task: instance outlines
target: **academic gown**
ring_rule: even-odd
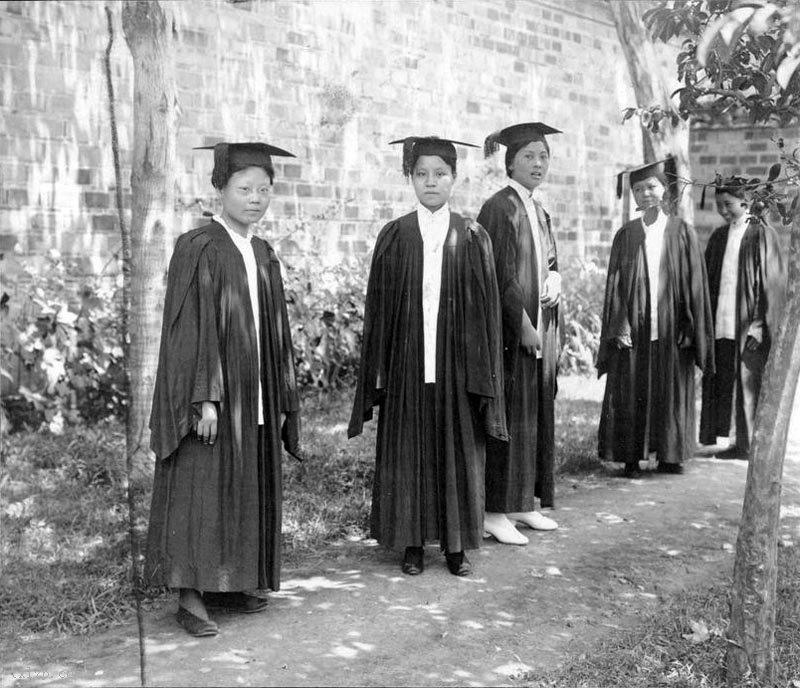
[[[422,292],[423,244],[416,211],[387,224],[379,234],[373,255],[366,300],[360,373],[348,433],[349,438],[361,434],[364,422],[372,418],[375,405],[379,410],[371,525],[372,534],[382,545],[397,550],[420,544],[415,540],[425,518],[423,474],[428,449],[424,445],[426,436],[436,440],[435,454],[438,465],[434,498],[437,502],[439,544],[444,551],[453,552],[480,547],[483,535],[485,436],[506,440],[507,435],[502,396],[502,364],[499,331],[499,301],[489,239],[482,227],[452,212],[443,250],[441,291],[437,327],[436,366],[433,407],[435,431],[426,434]],[[438,533],[427,533],[431,541]]]
[[[658,317],[658,341],[651,342],[649,284],[644,229],[640,218],[626,223],[615,236],[610,255],[597,366],[598,376],[607,375],[599,432],[599,455],[604,460],[632,463],[647,459],[648,450],[655,451],[660,464],[679,464],[693,454],[695,443],[695,401],[694,364],[704,371],[714,371],[713,324],[705,265],[694,231],[678,218],[669,216],[665,230],[659,270]],[[626,335],[631,338],[634,348],[619,350],[614,339]],[[656,345],[657,378],[650,379],[651,346]]]
[[[536,496],[544,507],[554,506],[555,441],[554,420],[559,350],[558,307],[541,309],[542,323],[538,322],[540,296],[548,271],[558,271],[557,254],[549,214],[543,211],[545,223],[536,222],[547,264],[539,270],[530,221],[521,198],[510,185],[496,193],[484,203],[477,220],[485,228],[491,238],[502,306],[502,327],[506,412],[510,438],[508,443],[489,442],[487,448],[486,511],[501,513],[534,511]],[[542,359],[523,354],[520,347],[523,308],[542,339]]]
[[[219,592],[279,588],[281,536],[281,414],[287,414],[283,429],[284,437],[298,437],[298,403],[289,326],[279,263],[269,243],[256,237],[252,241],[258,269],[261,346],[260,367],[245,264],[240,253],[222,225],[213,222],[179,237],[169,267],[158,368],[150,423],[151,447],[157,456],[148,538],[146,574],[152,584]],[[214,401],[218,408],[218,436],[213,446],[197,440],[193,427],[200,415],[202,401]],[[265,421],[259,432],[258,399],[259,367]]]
[[[752,217],[743,235],[738,258],[738,270],[735,313],[736,442],[736,446],[746,450],[749,446],[748,428],[753,429],[755,405],[759,390],[754,388],[752,376],[742,375],[743,356],[749,366],[762,372],[773,340],[777,333],[786,296],[787,280],[785,265],[777,232],[770,226]],[[729,224],[716,229],[709,239],[705,254],[709,285],[712,319],[716,322],[722,267],[729,234]],[[703,395],[700,430],[700,441],[704,444],[715,444],[717,432],[714,410],[716,395],[714,373],[703,376]],[[746,351],[745,345],[749,334],[761,338],[762,344],[755,352]],[[727,399],[727,408],[731,408],[731,400]]]

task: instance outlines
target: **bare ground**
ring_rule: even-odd
[[[345,542],[327,549],[301,567],[284,571],[281,592],[271,595],[268,611],[253,616],[219,614],[220,636],[209,639],[191,639],[174,623],[174,606],[147,615],[147,679],[152,686],[519,686],[526,672],[555,667],[565,656],[586,651],[610,632],[631,626],[640,615],[674,593],[716,577],[730,577],[747,467],[746,462],[716,460],[706,451],[689,462],[684,475],[662,475],[651,471],[635,481],[603,474],[559,479],[557,508],[552,514],[561,527],[550,533],[526,531],[532,541],[525,547],[503,546],[491,540],[470,556],[476,572],[469,578],[458,579],[447,573],[442,555],[433,547],[426,548],[426,571],[413,579],[400,574],[398,555],[381,550],[371,541]],[[3,650],[1,686],[139,686],[138,644],[134,624],[90,637],[16,643]],[[800,540],[800,413],[796,412],[786,460],[781,528],[785,539]],[[598,385],[582,383],[561,393],[597,396]]]

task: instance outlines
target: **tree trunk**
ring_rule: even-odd
[[[652,42],[647,35],[642,19],[642,14],[652,3],[631,2],[627,0],[606,0],[613,18],[622,50],[626,60],[638,107],[645,108],[658,105],[668,112],[673,110],[664,66],[657,56]],[[689,123],[681,119],[675,127],[667,120],[661,120],[659,133],[653,133],[642,125],[644,155],[645,163],[662,159],[671,153],[675,159],[679,179],[686,180],[692,179],[689,154]],[[678,213],[689,225],[693,224],[694,205],[690,186],[679,184]]]
[[[730,601],[730,623],[728,631],[727,676],[728,685],[737,686],[748,674],[756,678],[761,685],[773,685],[773,671],[777,573],[777,551],[783,466],[789,426],[800,368],[800,227],[800,215],[796,214],[793,220],[789,261],[789,294],[782,327],[772,346],[758,403],[753,442],[751,447],[741,523],[736,548],[733,585]]]
[[[126,0],[122,11],[123,29],[134,63],[134,126],[131,186],[132,194],[132,210],[130,236],[130,272],[129,352],[128,367],[130,382],[127,446],[137,480],[149,476],[152,464],[149,448],[149,418],[158,354],[166,261],[172,242],[174,223],[176,168],[176,135],[178,114],[173,51],[173,20],[170,10],[156,0]]]

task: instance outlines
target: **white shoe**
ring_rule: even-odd
[[[554,520],[547,517],[537,511],[529,511],[531,512],[513,513],[507,514],[508,519],[516,522],[535,530],[549,531],[557,529],[558,525]]]
[[[529,540],[515,528],[512,522],[503,513],[486,513],[484,519],[484,537],[490,536],[494,537],[497,541],[503,544],[522,545],[528,544]]]

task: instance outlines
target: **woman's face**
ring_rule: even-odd
[[[536,141],[528,144],[519,150],[516,154],[510,167],[510,177],[531,191],[538,187],[544,179],[548,171],[550,157],[546,145],[543,141]]]
[[[222,215],[233,229],[246,230],[261,219],[269,206],[272,190],[269,177],[265,169],[258,167],[248,167],[233,174],[223,189],[219,192],[223,208]]]
[[[430,211],[434,212],[443,206],[449,199],[456,176],[449,165],[441,157],[434,155],[421,155],[416,162],[411,176],[415,192],[420,203]]]
[[[631,189],[638,208],[642,210],[658,206],[662,203],[666,190],[664,185],[657,177],[653,176],[636,182],[632,185]]]
[[[727,193],[717,193],[715,198],[717,211],[722,217],[729,224],[741,218],[745,213],[747,209],[747,201],[743,199]]]

